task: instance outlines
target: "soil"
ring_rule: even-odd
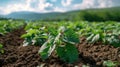
[[[85,43],[85,39],[80,41],[82,41],[82,43],[80,43],[77,47],[79,51],[84,58],[86,57],[88,59],[85,59],[85,62],[91,64],[95,65],[102,66],[103,62],[109,60],[116,62],[117,61],[119,63],[120,63],[120,47],[116,48],[110,45],[104,45],[100,42],[93,44],[95,45],[88,44],[86,41]],[[88,61],[91,60],[92,60],[92,62]],[[119,66],[120,66],[120,65],[117,65]]]
[[[76,49],[77,47],[79,52],[79,57],[78,61],[74,62],[76,63],[70,64],[69,64],[60,60],[59,58],[53,55],[49,58],[46,60],[45,61],[41,60],[39,53],[38,55],[38,51],[40,47],[41,46],[31,46],[33,45],[24,47],[23,48],[22,44],[24,40],[25,39],[20,38],[21,35],[25,33],[24,29],[22,27],[21,29],[13,30],[15,31],[5,34],[7,35],[1,36],[0,37],[0,43],[3,44],[5,53],[1,55],[0,56],[0,66],[5,67],[35,67],[39,66],[48,67],[73,67],[75,66],[82,67],[82,65],[90,65],[92,67],[102,67],[102,65],[103,61],[108,60],[116,61],[120,62],[120,48],[115,48],[109,45],[102,45],[102,43],[96,43],[95,45],[91,45],[86,43],[84,38],[80,41],[82,41],[80,44],[76,45]]]

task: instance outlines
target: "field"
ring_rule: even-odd
[[[120,65],[120,23],[118,22],[110,21],[102,22],[98,22],[78,21],[74,22],[68,21],[52,22],[45,22],[39,21],[29,22],[13,20],[1,20],[0,23],[0,66],[5,67],[119,67]]]

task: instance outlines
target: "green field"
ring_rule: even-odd
[[[111,21],[101,22],[97,22],[79,21],[74,22],[69,21],[53,22],[55,21],[47,22],[38,21],[32,22],[28,22],[13,20],[1,20],[0,23],[0,56],[1,54],[0,58],[4,58],[3,57],[9,50],[6,49],[6,43],[3,42],[2,38],[8,35],[9,33],[19,29],[21,28],[26,32],[23,34],[18,36],[18,37],[23,39],[23,41],[17,46],[23,48],[27,46],[31,46],[39,47],[38,51],[39,52],[35,54],[38,54],[41,59],[44,63],[42,64],[41,63],[37,65],[37,66],[45,64],[48,62],[44,62],[49,59],[50,61],[50,57],[55,57],[52,55],[54,55],[63,62],[69,64],[73,64],[74,67],[75,62],[77,67],[78,64],[80,64],[80,60],[79,63],[78,61],[80,57],[78,56],[82,55],[78,48],[81,44],[89,45],[94,46],[98,45],[106,47],[106,46],[110,46],[110,48],[105,48],[110,50],[115,49],[117,52],[113,55],[116,55],[117,59],[119,56],[119,49],[118,49],[120,46],[120,23],[118,22]],[[99,61],[95,60],[96,63],[95,64],[88,62],[86,62],[82,63],[82,66],[96,65],[101,66],[106,66],[110,67],[119,66],[120,61],[119,61],[120,59],[118,59],[111,60],[112,58],[107,57],[107,59],[99,58],[97,56],[97,59],[101,59],[100,64],[97,64],[97,62]],[[112,52],[111,55],[109,53],[108,56],[112,56]],[[2,65],[5,66],[4,62]],[[84,37],[84,41],[82,40]],[[12,61],[13,63],[16,61]],[[101,50],[97,51],[100,52],[100,51]],[[6,39],[8,39],[7,37]],[[7,45],[9,45],[8,43]],[[1,59],[0,61],[1,63]],[[13,36],[14,38],[14,35]],[[9,40],[8,41],[9,43]]]

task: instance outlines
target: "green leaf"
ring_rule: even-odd
[[[106,42],[115,47],[119,47],[120,45],[120,40],[119,35],[109,34],[108,34],[105,36]]]
[[[48,36],[46,35],[40,35],[42,36],[37,36],[32,39],[33,45],[41,45],[45,43],[48,38]]]
[[[92,42],[93,43],[97,42],[100,38],[100,35],[98,34],[96,34],[92,39],[91,43]]]
[[[48,58],[50,56],[49,49],[50,51],[52,44],[53,46],[53,38],[50,37],[48,40],[48,41],[45,42],[41,47],[38,53],[41,55],[42,59],[44,59],[44,60]]]
[[[49,56],[48,57],[49,46],[46,46],[44,49],[39,51],[39,53],[42,59],[44,60],[48,58]]]
[[[105,66],[109,67],[113,67],[117,66],[118,63],[117,62],[113,62],[109,60],[108,61],[104,61],[103,64]]]
[[[79,35],[76,33],[74,33],[76,32],[71,29],[67,29],[64,33],[64,39],[69,42],[70,40],[70,42],[79,43]]]
[[[32,34],[36,34],[40,32],[39,31],[38,29],[30,29],[26,32],[29,32],[32,36]]]
[[[4,45],[0,44],[0,54],[3,54],[4,53],[3,46]]]
[[[98,41],[99,39],[100,41],[100,34],[96,34],[95,36],[95,34],[91,34],[87,39],[88,42],[90,43],[94,43]]]
[[[27,33],[28,34],[24,34],[20,37],[23,38],[30,37],[31,35]]]
[[[75,46],[69,43],[65,43],[67,44],[64,46],[59,46],[56,48],[57,52],[57,54],[61,59],[62,60],[66,62],[72,63],[78,60],[78,52]]]
[[[0,53],[4,54],[4,50],[1,50]]]
[[[0,48],[3,48],[3,46],[4,45],[0,44]]]
[[[48,31],[51,35],[56,36],[57,36],[58,32],[57,34],[57,29],[55,28],[50,28],[52,27],[48,28]]]
[[[92,39],[94,35],[95,34],[91,34],[88,38],[87,36],[87,41],[93,40]]]

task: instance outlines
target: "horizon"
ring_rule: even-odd
[[[90,9],[94,10],[95,9],[95,10],[100,9],[106,9],[113,8],[120,7],[120,6],[112,6],[114,7],[109,7],[101,8],[89,8],[83,9],[79,10],[81,9],[67,11],[65,12],[40,12],[42,13],[33,11],[18,11],[12,12],[8,14],[0,14],[1,15],[6,16],[4,15],[8,15],[14,13],[22,13],[23,15],[23,12],[25,12],[26,15],[27,12],[30,13],[34,13],[41,14],[54,13],[64,13],[77,11],[86,10],[92,10]]]
[[[88,0],[90,1],[86,0],[0,0],[0,13],[1,15],[5,15],[9,14],[13,12],[22,12],[20,11],[29,12],[43,13],[58,12],[64,12],[77,10],[90,9],[95,8],[93,9],[98,8],[107,8],[111,7],[120,6],[120,0],[103,0],[105,1],[101,0],[96,0],[98,1],[94,0]]]

